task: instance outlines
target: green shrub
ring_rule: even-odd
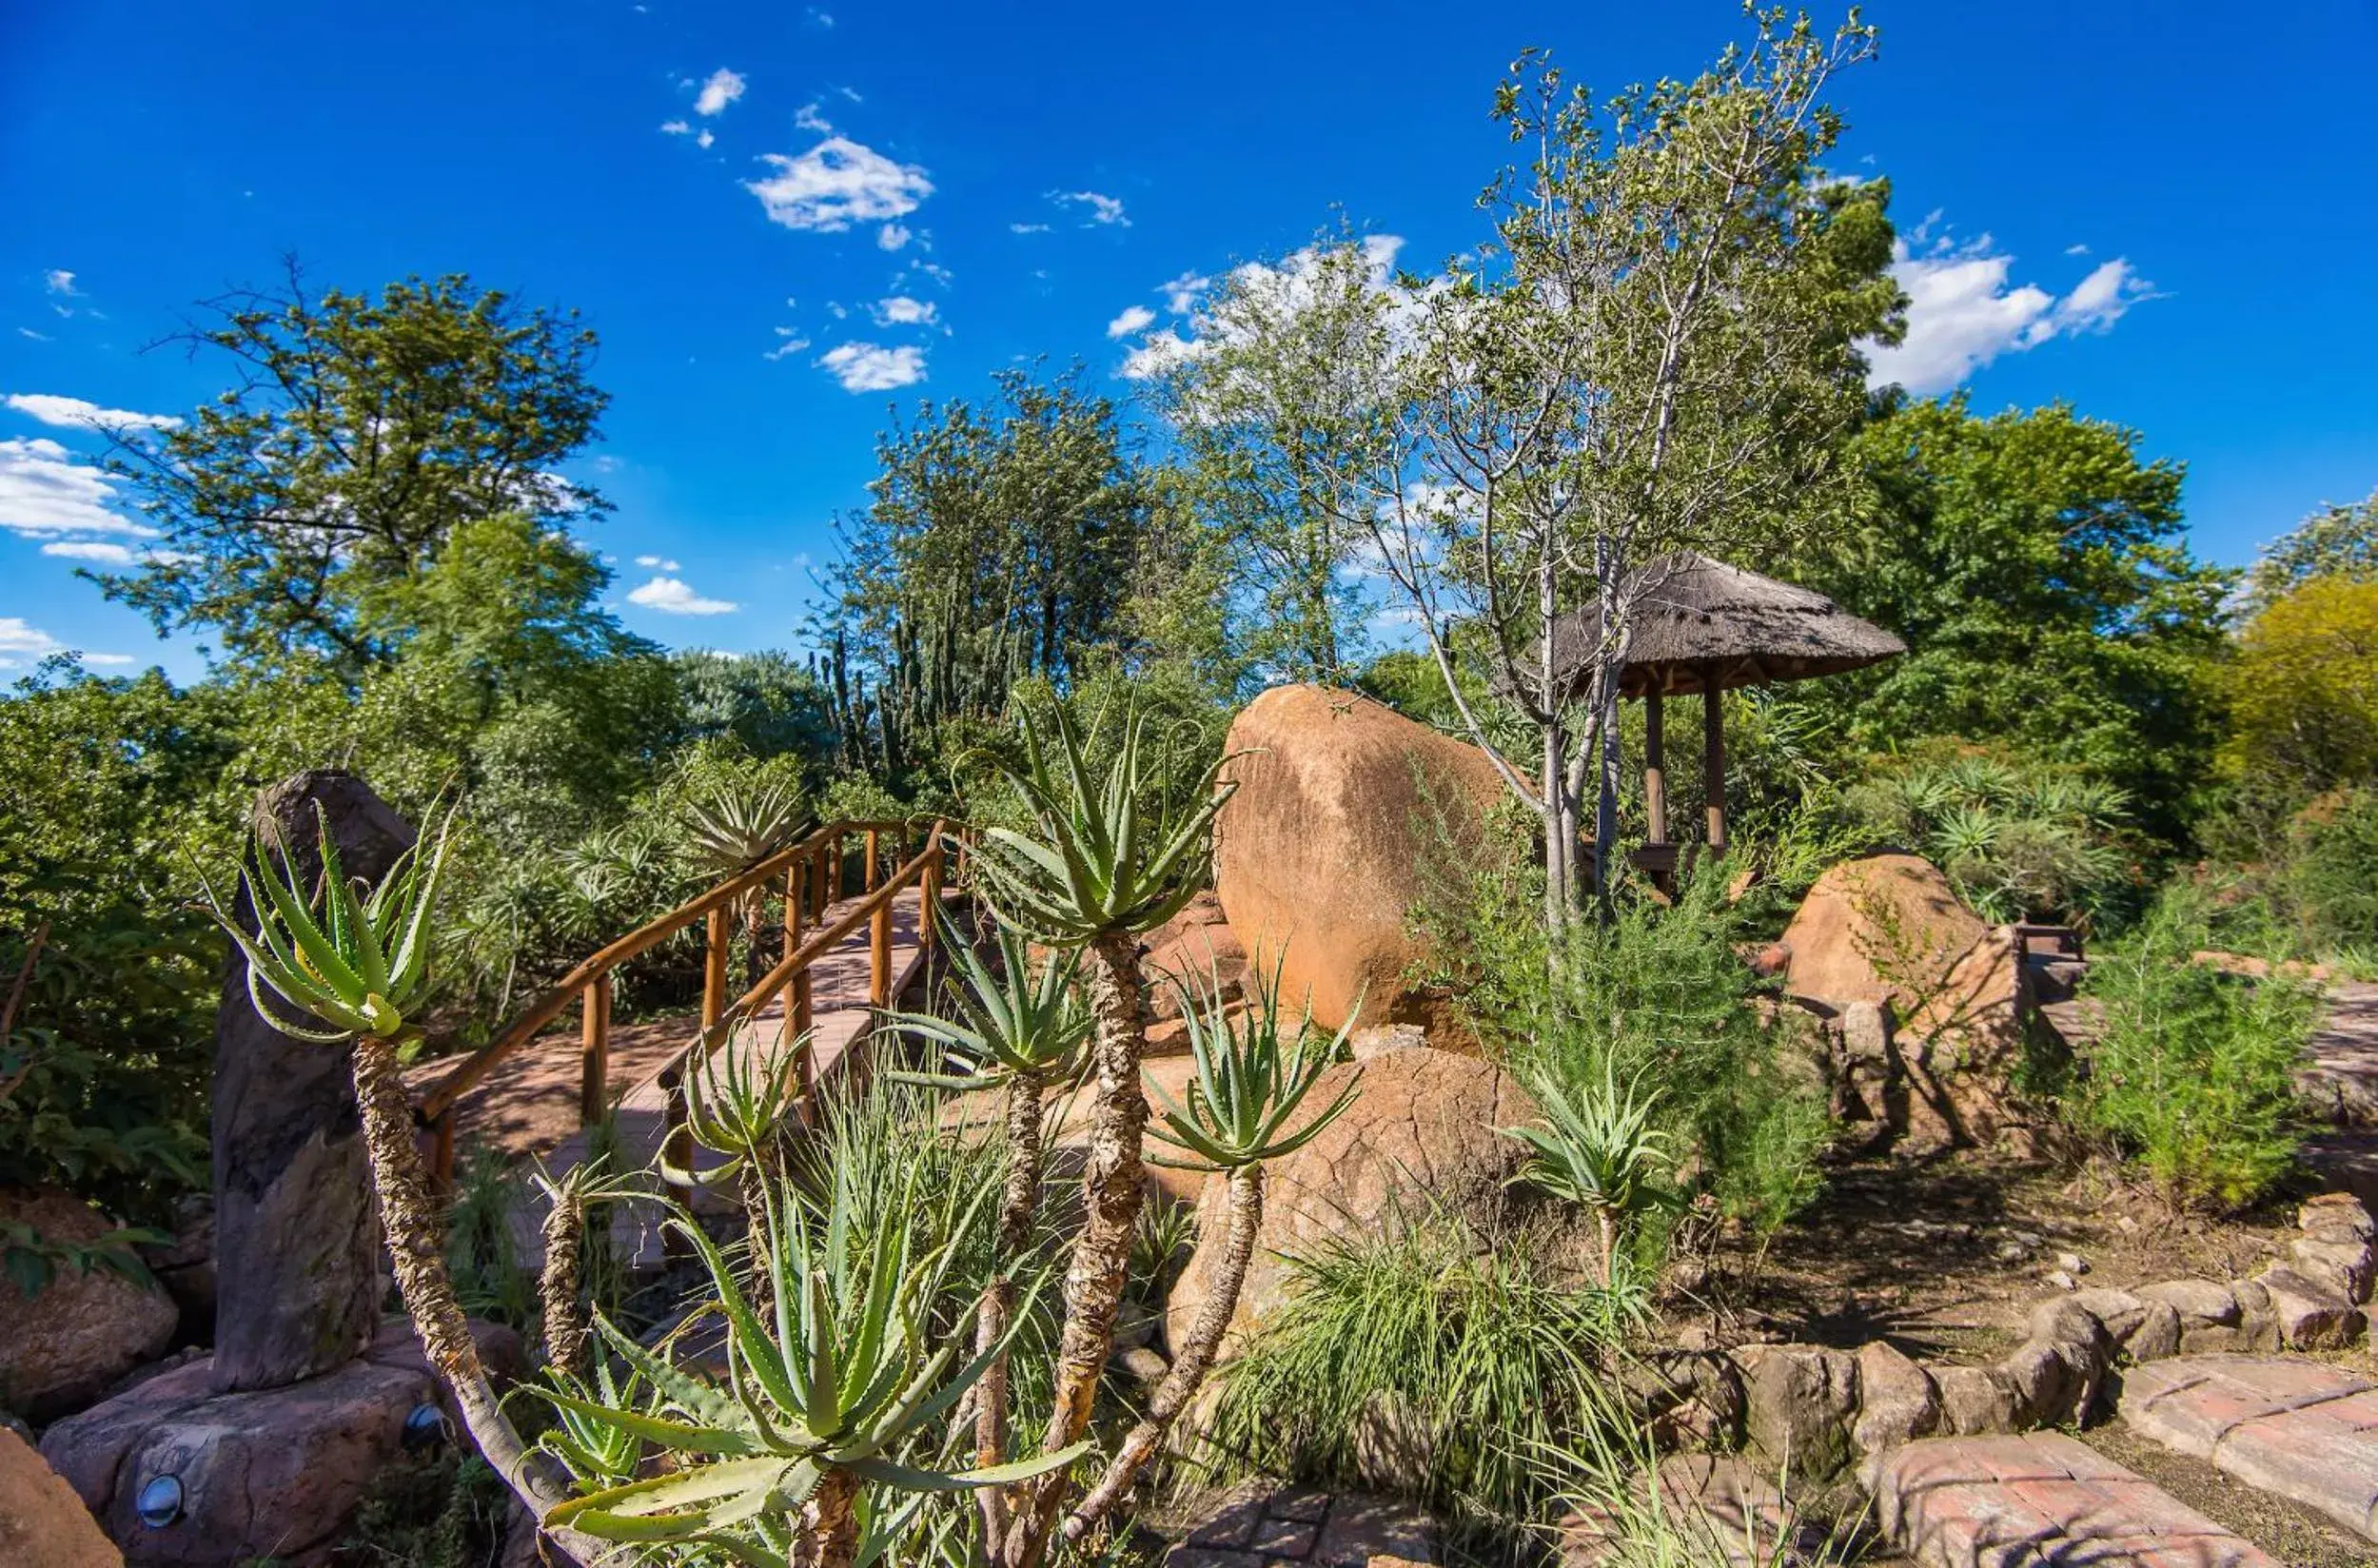
[[[1572,1288],[1562,1283],[1547,1238],[1525,1232],[1484,1237],[1456,1216],[1435,1213],[1405,1228],[1346,1236],[1288,1263],[1294,1273],[1284,1303],[1221,1374],[1222,1390],[1212,1433],[1214,1448],[1257,1469],[1331,1483],[1393,1482],[1433,1507],[1481,1520],[1515,1522],[1536,1518],[1547,1500],[1535,1457],[1543,1446],[1577,1441],[1579,1424],[1600,1407],[1592,1387],[1605,1373],[1605,1351],[1635,1320],[1642,1300],[1637,1292]],[[1386,1432],[1389,1473],[1366,1476],[1363,1457]]]
[[[1878,844],[1891,844],[1922,855],[1940,866],[1966,903],[1994,923],[2036,919],[2090,921],[2124,911],[2133,902],[2137,880],[2122,833],[2131,804],[2121,791],[2071,767],[2050,764],[2006,748],[1982,748],[1956,742],[1928,742],[1844,792],[1842,810]]]
[[[2205,898],[2183,885],[2163,894],[2126,944],[2093,961],[2085,989],[2105,1007],[2105,1033],[2092,1053],[2072,1106],[2082,1126],[2106,1137],[2176,1202],[2242,1205],[2263,1193],[2290,1168],[2298,1144],[2291,1077],[2320,1010],[2313,989],[2276,975],[2253,981],[2190,961],[2191,952],[2211,945]]]
[[[2378,950],[2378,793],[2360,788],[2325,799],[2299,814],[2290,833],[2290,852],[2283,877],[2308,948],[2320,957]]]

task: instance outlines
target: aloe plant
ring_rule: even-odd
[[[1641,1074],[1622,1084],[1612,1062],[1604,1061],[1602,1082],[1569,1088],[1549,1071],[1531,1072],[1526,1083],[1546,1125],[1497,1129],[1525,1145],[1532,1151],[1514,1181],[1523,1181],[1593,1213],[1599,1233],[1601,1280],[1605,1286],[1614,1283],[1621,1228],[1668,1198],[1660,1177],[1672,1166],[1665,1136],[1651,1126],[1660,1095],[1641,1092]]]
[[[1046,724],[1027,711],[1021,718],[1022,763],[1000,765],[1032,813],[1031,831],[988,827],[978,837],[975,866],[982,895],[1001,920],[1053,946],[1078,948],[1093,1024],[1091,1056],[1094,1098],[1085,1178],[1086,1215],[1066,1278],[1065,1316],[1054,1372],[1054,1400],[1042,1453],[1067,1450],[1083,1437],[1109,1354],[1143,1194],[1143,1139],[1148,1108],[1139,1083],[1147,1013],[1134,937],[1177,913],[1200,885],[1212,821],[1233,786],[1216,783],[1226,757],[1203,774],[1189,799],[1174,799],[1162,790],[1144,722],[1134,711],[1123,714],[1117,746],[1101,768],[1061,704]],[[992,1548],[1010,1568],[1033,1568],[1045,1554],[1062,1499],[1064,1477],[1053,1473],[1012,1497],[1012,1524]]]
[[[806,803],[797,788],[781,783],[739,787],[723,782],[702,800],[688,807],[686,825],[697,857],[705,870],[721,876],[735,874],[765,859],[793,843],[809,817]]]
[[[1087,1443],[1009,1465],[950,1471],[934,1462],[944,1420],[985,1373],[992,1358],[979,1354],[960,1367],[954,1345],[934,1345],[931,1307],[948,1283],[951,1248],[916,1255],[902,1205],[866,1240],[856,1239],[850,1184],[837,1181],[824,1215],[814,1221],[790,1186],[772,1204],[758,1253],[774,1309],[758,1311],[721,1249],[683,1212],[667,1222],[699,1255],[725,1328],[725,1379],[714,1379],[645,1347],[599,1313],[596,1327],[625,1367],[624,1381],[602,1371],[595,1386],[564,1376],[540,1392],[561,1418],[544,1442],[579,1480],[580,1492],[548,1511],[544,1522],[611,1542],[704,1547],[736,1563],[855,1568],[881,1558],[894,1536],[887,1499],[1012,1483],[1073,1463]]]
[[[1213,1285],[1143,1414],[1096,1482],[1064,1522],[1068,1539],[1079,1539],[1122,1499],[1200,1388],[1231,1321],[1263,1219],[1264,1163],[1287,1156],[1312,1141],[1351,1106],[1359,1088],[1359,1068],[1326,1107],[1297,1122],[1319,1082],[1343,1054],[1352,1020],[1329,1036],[1313,1029],[1309,1009],[1285,1032],[1279,1004],[1279,969],[1258,977],[1251,1009],[1233,1015],[1217,974],[1196,988],[1176,980],[1195,1073],[1181,1102],[1151,1081],[1146,1087],[1162,1112],[1150,1134],[1180,1153],[1150,1157],[1162,1164],[1227,1173],[1226,1221]]]
[[[452,1391],[466,1425],[485,1460],[521,1499],[542,1512],[562,1498],[561,1480],[525,1444],[500,1406],[447,1270],[438,1213],[421,1160],[398,1050],[420,1034],[413,1014],[428,993],[433,914],[448,835],[442,828],[425,855],[419,840],[366,894],[345,874],[320,804],[316,805],[320,898],[310,893],[291,853],[258,836],[243,862],[239,877],[256,926],[250,931],[201,879],[210,911],[246,957],[249,993],[260,1016],[285,1035],[326,1047],[347,1046],[366,1150],[399,1291],[427,1357]],[[592,1543],[565,1535],[560,1544],[590,1561]]]
[[[1043,1087],[1075,1077],[1092,1020],[1074,993],[1080,956],[1071,951],[1051,950],[1035,964],[1025,938],[1006,927],[997,928],[997,964],[989,963],[954,924],[944,919],[940,929],[952,970],[958,1017],[896,1012],[885,1014],[885,1023],[918,1035],[944,1052],[949,1072],[895,1072],[897,1080],[964,1092],[1002,1089],[1007,1166],[995,1233],[997,1261],[1008,1265],[1024,1254],[1029,1242],[1045,1158]],[[977,1462],[996,1464],[1005,1449],[1009,1382],[1005,1350],[999,1348],[984,1378],[975,1404]],[[976,1350],[982,1354],[1003,1345],[1013,1315],[1012,1282],[995,1273],[977,1305]],[[986,1534],[994,1541],[1005,1533],[1005,1500],[993,1490],[983,1493]]]

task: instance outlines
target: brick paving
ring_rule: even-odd
[[[2378,1382],[2326,1362],[2298,1357],[2216,1355],[2166,1360],[2132,1368],[2126,1372],[2119,1414],[2132,1429],[2177,1451],[2207,1460],[2240,1480],[2292,1500],[2368,1539],[2378,1539]]]
[[[1438,1561],[1433,1530],[1426,1518],[1404,1504],[1366,1494],[1282,1485],[1258,1479],[1209,1496],[1189,1511],[1186,1539],[1167,1552],[1163,1568],[1268,1568],[1285,1563],[1312,1564],[1319,1568],[1424,1568]]]
[[[1866,1475],[1883,1532],[1929,1568],[2283,1568],[2276,1558],[2181,1503],[2147,1480],[2067,1435],[2046,1432],[2015,1436],[1926,1439],[1880,1453],[1869,1461]]]
[[[2341,1127],[2378,1127],[2378,985],[2337,981],[2327,988],[2328,1011],[2309,1043],[2295,1080],[2298,1096],[2316,1118]]]

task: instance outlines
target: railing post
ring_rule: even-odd
[[[607,1109],[608,1038],[612,1007],[613,975],[607,970],[584,987],[581,1018],[581,1127],[599,1123]]]
[[[883,899],[870,919],[870,976],[869,994],[871,1007],[880,1009],[888,1007],[891,1001],[893,916],[893,906],[896,898],[895,893]]]
[[[802,901],[802,867],[797,861],[787,872],[784,898],[782,958],[788,962],[798,950],[803,927]],[[795,1017],[794,994],[797,987],[797,976],[794,982],[789,982],[781,997],[782,1010],[779,1038],[780,1046],[794,1039],[797,1032]]]
[[[700,1018],[702,1029],[706,1031],[719,1020],[724,1009],[726,978],[730,941],[730,922],[727,908],[722,904],[709,911],[706,917],[706,943],[704,958],[704,981]]]
[[[828,903],[838,902],[842,896],[843,881],[844,833],[837,832],[830,837],[826,846],[830,868]]]
[[[928,857],[922,871],[919,885],[918,945],[920,954],[929,961],[934,950],[940,907],[944,850],[937,837],[931,846]]]
[[[871,828],[866,832],[861,887],[860,891],[862,894],[874,892],[880,883],[880,831]]]

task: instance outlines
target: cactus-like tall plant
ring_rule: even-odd
[[[426,852],[418,841],[367,893],[347,878],[320,806],[316,810],[321,875],[319,895],[305,886],[291,853],[258,835],[239,872],[256,927],[251,931],[206,887],[208,908],[246,958],[249,995],[260,1016],[285,1035],[329,1048],[347,1047],[368,1159],[399,1291],[429,1361],[446,1383],[481,1455],[521,1499],[541,1513],[564,1500],[565,1480],[522,1440],[501,1407],[447,1271],[437,1211],[418,1147],[399,1051],[420,1033],[413,1015],[427,994],[433,913],[447,838],[442,829]],[[603,1546],[564,1529],[560,1543],[587,1562],[598,1561]]]
[[[1041,1444],[1044,1456],[1071,1448],[1088,1429],[1096,1390],[1109,1356],[1143,1194],[1143,1142],[1148,1107],[1139,1084],[1148,1018],[1135,938],[1177,913],[1200,885],[1213,818],[1233,786],[1218,783],[1222,761],[1206,772],[1188,799],[1172,798],[1162,789],[1144,721],[1135,712],[1124,713],[1116,745],[1102,767],[1091,762],[1091,747],[1060,703],[1045,721],[1028,712],[1021,717],[1022,762],[1001,765],[1032,816],[1030,830],[986,827],[977,841],[977,886],[997,917],[1051,946],[1078,949],[1092,1019],[1091,1061],[1094,1097],[1085,1176],[1085,1219],[1068,1267],[1051,1420]],[[1012,1495],[1010,1527],[993,1550],[1010,1568],[1035,1568],[1047,1551],[1064,1495],[1064,1476],[1052,1471]]]
[[[1265,1163],[1290,1154],[1315,1138],[1348,1107],[1359,1088],[1359,1070],[1349,1075],[1333,1101],[1291,1128],[1320,1079],[1343,1054],[1352,1019],[1331,1036],[1314,1030],[1308,1010],[1283,1031],[1277,966],[1268,978],[1257,974],[1252,1009],[1233,1016],[1217,975],[1195,987],[1176,981],[1195,1070],[1184,1102],[1175,1100],[1152,1081],[1147,1086],[1162,1112],[1150,1135],[1180,1152],[1149,1157],[1157,1164],[1228,1173],[1224,1232],[1213,1286],[1145,1411],[1097,1481],[1064,1521],[1065,1536],[1077,1540],[1125,1495],[1201,1386],[1232,1318],[1262,1222]]]
[[[894,1073],[897,1079],[964,1092],[1003,1090],[1007,1168],[995,1230],[995,1262],[1002,1269],[1012,1266],[1028,1247],[1044,1163],[1043,1088],[1075,1076],[1091,1020],[1074,993],[1080,956],[1071,951],[1052,950],[1036,963],[1021,934],[1002,926],[996,932],[997,963],[990,963],[953,923],[943,920],[943,950],[949,954],[959,1017],[891,1012],[885,1022],[918,1035],[943,1050],[949,1071]],[[1005,1449],[1009,1385],[1006,1342],[1014,1308],[1012,1280],[998,1271],[986,1287],[977,1311],[976,1352],[993,1354],[975,1400],[977,1461],[997,1464]],[[982,1493],[986,1536],[994,1542],[1006,1533],[1005,1499],[994,1489]]]

